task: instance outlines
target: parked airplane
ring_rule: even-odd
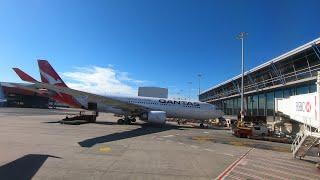
[[[110,95],[104,96],[72,89],[67,87],[66,85],[49,63],[45,60],[38,60],[42,83],[23,76],[19,75],[22,79],[31,83],[28,88],[37,91],[40,89],[46,89],[57,94],[56,97],[61,96],[60,101],[80,105],[84,109],[92,110],[102,112],[109,112],[124,116],[124,118],[118,120],[118,124],[129,124],[136,121],[136,116],[141,120],[153,123],[162,124],[166,123],[166,118],[196,119],[203,121],[206,120],[221,117],[224,113],[214,105],[202,102],[184,101],[180,101],[162,98],[140,97],[139,96],[135,97],[116,96]],[[66,96],[68,100],[64,99]]]

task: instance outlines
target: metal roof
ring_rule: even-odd
[[[249,70],[244,73],[244,76],[250,73],[254,72],[263,68],[273,63],[283,60],[288,57],[304,50],[309,48],[314,44],[319,44],[320,42],[320,37],[316,39],[298,47],[290,51],[272,59],[260,65]],[[201,92],[200,94],[202,94],[214,89],[218,87],[233,81],[241,77],[241,74],[240,74],[236,76],[223,82],[216,85],[206,90]]]

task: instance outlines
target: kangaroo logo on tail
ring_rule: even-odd
[[[48,61],[44,60],[38,60],[38,64],[41,78],[41,82],[57,86],[66,87],[68,87],[54,69],[49,63]],[[81,105],[73,96],[63,93],[57,93],[57,96],[56,94],[55,98],[60,101],[68,104],[72,106],[73,107],[81,107]]]
[[[61,86],[63,87],[67,87],[67,86],[60,77],[49,63],[48,61],[44,60],[38,60],[38,62],[40,73],[41,78],[42,82],[47,83],[53,85]]]
[[[57,80],[48,74],[40,70],[41,78],[44,77],[48,83],[48,84],[57,85],[62,83],[63,82],[59,79],[57,79]]]

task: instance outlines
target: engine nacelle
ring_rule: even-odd
[[[142,114],[141,118],[142,120],[146,120],[151,123],[161,124],[165,124],[166,120],[166,112],[162,111],[150,111],[147,113]]]

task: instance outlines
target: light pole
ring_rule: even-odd
[[[180,100],[186,99],[183,97],[183,90],[181,88],[180,91],[179,91],[181,95]]]
[[[180,100],[182,99],[182,90],[180,90],[182,89],[178,90],[177,94],[177,98],[175,99]]]
[[[241,48],[242,56],[241,60],[242,58],[241,65],[242,66],[241,69],[242,73],[241,82],[241,113],[240,111],[241,115],[241,121],[243,121],[244,115],[244,39],[247,34],[248,36],[248,33],[244,32],[240,32],[239,36],[238,34],[238,39],[242,40],[241,41]]]
[[[191,94],[192,82],[188,82],[189,86],[190,84],[189,91],[189,96],[188,94],[189,98],[188,96],[190,102],[191,97]]]
[[[198,74],[198,99],[200,102],[200,83],[202,75],[200,74]]]

